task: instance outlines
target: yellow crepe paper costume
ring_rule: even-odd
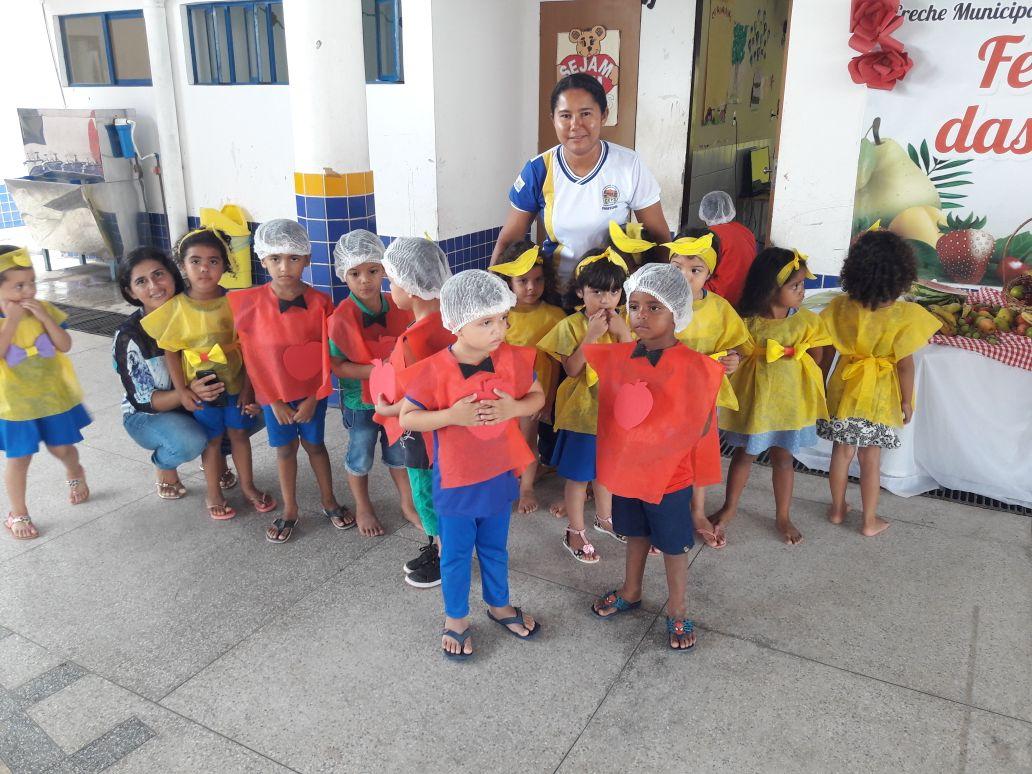
[[[224,384],[227,393],[235,395],[240,393],[242,385],[243,362],[234,326],[232,312],[226,296],[210,300],[195,300],[181,292],[156,310],[144,316],[141,321],[142,327],[163,349],[182,353],[183,369],[187,384],[193,381],[198,370],[213,369]]]
[[[509,328],[506,334],[506,342],[513,345],[536,347],[541,339],[566,317],[562,308],[541,301],[534,309],[523,311],[516,308],[509,311]],[[535,360],[535,370],[537,378],[547,397],[555,386],[558,375],[557,363],[545,352],[538,350]]]
[[[747,435],[758,435],[770,432],[799,430],[814,425],[818,418],[828,419],[822,372],[809,351],[830,344],[831,340],[820,317],[806,309],[799,309],[796,313],[782,319],[751,317],[744,320],[752,339],[739,350],[743,355],[742,363],[729,380],[740,404],[739,410],[722,410],[719,415],[720,429]]]
[[[593,435],[597,433],[598,396],[597,389],[598,375],[587,365],[576,378],[567,378],[559,386],[556,400],[554,430],[566,430]],[[564,357],[568,357],[576,351],[585,337],[588,325],[588,317],[580,311],[564,318],[538,342],[538,348],[559,362]],[[600,344],[613,343],[617,341],[608,331],[595,342]]]
[[[704,297],[693,302],[693,317],[687,328],[679,333],[675,334],[678,340],[697,352],[717,358],[725,356],[729,350],[738,349],[749,343],[751,339],[748,328],[729,302],[712,292],[707,292]],[[738,400],[726,374],[722,381],[717,401],[718,408],[739,409]]]
[[[829,414],[836,418],[858,418],[890,427],[902,427],[901,394],[896,363],[925,346],[939,327],[939,321],[919,305],[899,300],[888,307],[872,310],[843,295],[835,298],[820,315],[841,358],[828,380],[827,399]]]
[[[27,311],[17,324],[11,344],[25,350],[26,357],[13,367],[4,358],[0,358],[0,419],[11,421],[27,421],[57,415],[72,409],[82,401],[82,392],[70,359],[66,354],[55,350],[51,356],[42,356],[37,347],[37,339],[46,333],[42,323]],[[49,316],[59,325],[67,319],[67,315],[47,301],[40,301]],[[8,324],[4,318],[0,318],[0,324]]]

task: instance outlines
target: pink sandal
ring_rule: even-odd
[[[577,561],[588,564],[594,564],[600,562],[600,557],[593,546],[587,539],[586,534],[586,530],[578,530],[567,528],[563,540],[563,545]],[[575,549],[571,546],[569,539],[569,534],[576,534],[580,536],[584,542],[583,548]]]
[[[278,503],[272,496],[267,493],[260,493],[259,497],[255,499],[247,498],[248,500],[258,513],[266,513],[274,510],[278,507]]]
[[[39,538],[39,533],[28,514],[16,516],[9,512],[5,522],[5,526],[12,534],[15,539],[22,540],[27,540]],[[15,532],[18,525],[25,525],[31,532],[26,535],[19,535]]]
[[[236,515],[236,511],[225,500],[222,504],[207,505],[208,514],[211,519],[219,521],[233,519]]]

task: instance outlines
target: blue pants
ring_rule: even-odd
[[[508,564],[507,542],[511,512],[511,503],[507,502],[502,511],[492,516],[472,517],[443,514],[439,516],[442,590],[446,617],[463,618],[469,614],[469,595],[471,584],[472,552],[475,546],[481,574],[483,599],[490,606],[499,607],[509,605]]]
[[[153,414],[140,412],[123,416],[123,425],[130,437],[140,446],[153,452],[151,459],[154,465],[161,470],[174,470],[179,466],[199,457],[207,444],[206,429],[191,416],[178,410]]]

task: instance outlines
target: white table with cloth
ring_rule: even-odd
[[[907,497],[942,488],[974,493],[1006,503],[1032,507],[1032,372],[958,347],[931,344],[915,354],[915,408],[912,422],[900,431],[902,448],[883,450],[881,484],[886,490]],[[811,469],[828,471],[832,445],[822,439],[817,447],[799,451],[794,457]],[[856,458],[850,470],[852,476],[860,475]]]

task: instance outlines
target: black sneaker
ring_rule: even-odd
[[[437,551],[433,550],[431,559],[418,569],[406,575],[405,580],[408,584],[418,588],[431,588],[441,584],[440,560]]]
[[[432,539],[421,548],[418,556],[404,564],[403,570],[406,575],[410,574],[421,568],[430,561],[438,559],[437,548],[435,543]]]

